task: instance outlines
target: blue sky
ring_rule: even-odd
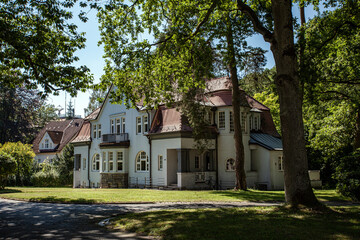
[[[78,32],[86,32],[86,48],[79,50],[76,54],[80,59],[76,65],[86,65],[91,71],[94,77],[94,83],[98,83],[103,73],[103,67],[105,66],[105,62],[103,58],[103,46],[98,46],[98,42],[100,39],[100,35],[95,10],[91,10],[87,15],[89,19],[85,24],[77,19],[76,12],[74,15],[74,21],[78,27]],[[274,61],[269,48],[270,47],[268,43],[264,42],[262,36],[256,34],[256,36],[249,38],[248,44],[255,47],[261,47],[269,51],[266,53],[267,62],[266,68],[272,68],[274,65]],[[88,90],[84,93],[79,91],[76,98],[72,98],[74,104],[75,100],[75,115],[82,115],[84,118],[84,108],[88,107],[89,98],[91,91]],[[60,106],[65,109],[65,92],[60,92],[59,96],[50,95],[47,102],[56,106]],[[307,7],[305,14],[306,18],[310,18],[314,16],[315,13],[312,7]],[[295,5],[293,9],[293,14],[295,17],[299,17],[299,8]],[[66,99],[67,105],[71,98],[69,94],[67,94]]]

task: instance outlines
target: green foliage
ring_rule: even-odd
[[[339,160],[334,177],[337,181],[336,189],[342,194],[349,197],[355,201],[360,201],[360,149],[358,149],[349,156],[344,157]]]
[[[76,31],[77,27],[71,22],[72,14],[68,9],[74,6],[75,0],[61,1],[10,0],[4,1],[0,4],[0,23],[1,27],[0,36],[1,42],[0,53],[0,63],[1,81],[6,87],[13,88],[24,85],[29,89],[35,89],[40,85],[42,89],[41,94],[48,94],[63,89],[69,92],[76,96],[77,90],[86,88],[92,80],[89,70],[86,66],[76,67],[72,65],[79,59],[74,54],[76,51],[85,47],[85,42],[84,33],[79,33]]]
[[[74,158],[74,149],[73,145],[69,144],[64,147],[63,152],[61,155],[56,155],[56,156],[53,160],[53,165],[54,169],[58,172],[59,176],[59,183],[62,185],[71,185],[73,181]]]
[[[14,174],[16,170],[16,162],[10,155],[3,152],[0,152],[0,189],[4,189],[5,187],[8,176]]]
[[[263,91],[265,92],[256,93],[253,97],[260,102],[269,108],[270,108],[270,112],[275,125],[277,130],[280,134],[281,130],[280,121],[280,111],[278,95],[276,93],[268,91]]]
[[[26,143],[30,143],[34,138],[39,130],[49,121],[57,118],[54,106],[45,104],[45,102],[38,97],[39,91],[26,89],[25,87],[9,88],[1,81],[0,86],[0,143],[20,141]]]
[[[16,184],[18,185],[22,185],[30,181],[31,172],[33,161],[35,155],[30,144],[23,144],[20,142],[7,142],[0,147],[0,153],[2,154],[6,154],[12,157],[16,162],[16,172],[15,170]]]
[[[60,175],[58,171],[53,167],[51,163],[45,162],[41,164],[41,170],[35,173],[31,176],[31,182],[34,186],[39,187],[54,187],[61,186],[60,179]]]
[[[67,107],[66,114],[66,118],[68,119],[72,119],[74,118],[74,114],[75,110],[71,100],[70,100]]]
[[[89,102],[88,106],[85,110],[85,116],[89,115],[91,113],[101,106],[106,96],[107,91],[100,89],[98,89],[94,88],[93,90],[92,88],[92,92],[89,98]]]

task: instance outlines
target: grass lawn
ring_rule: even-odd
[[[202,209],[188,209],[168,210],[128,214],[120,216],[112,220],[112,224],[107,227],[116,230],[135,232],[144,235],[156,236],[165,239],[360,239],[360,207],[335,207],[325,213],[313,212],[306,210],[290,210],[283,207],[254,207],[250,208]]]
[[[119,203],[142,202],[197,202],[220,201],[232,202],[233,201],[284,201],[284,191],[261,191],[257,190],[239,191],[228,190],[224,191],[172,191],[140,189],[84,189],[62,188],[41,188],[19,187],[10,187],[0,191],[0,197],[12,199],[32,201],[52,202],[75,203]],[[319,200],[324,201],[348,201],[351,200],[338,194],[333,190],[316,190],[315,193]]]

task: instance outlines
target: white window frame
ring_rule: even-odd
[[[230,158],[226,160],[226,164],[225,168],[227,172],[234,172],[236,167],[235,166],[235,159],[231,158]],[[231,163],[232,162],[234,163]]]
[[[126,127],[125,129],[126,125],[126,119],[127,118],[123,117],[121,119],[121,125],[122,125],[121,129],[122,133],[125,133]]]
[[[141,134],[142,132],[142,118],[140,117],[136,117],[136,134]]]
[[[106,152],[103,152],[102,155],[102,171],[105,172],[107,171],[107,161],[106,154],[107,156]]]
[[[108,166],[109,172],[112,171],[110,172],[114,171],[114,155],[112,151],[111,151],[109,152],[108,153]]]
[[[219,111],[218,114],[218,128],[221,129],[225,129],[226,122],[225,111]],[[220,117],[220,115],[223,115],[223,118]]]
[[[93,165],[92,163],[92,171],[100,171],[100,154],[96,153],[97,154],[94,154],[92,161]]]
[[[121,132],[121,119],[120,118],[116,118],[115,122],[116,124],[116,134],[120,134]]]
[[[96,137],[101,138],[101,132],[102,134],[101,125],[102,124],[98,124],[98,136]]]
[[[137,154],[135,162],[136,165],[135,168],[136,172],[148,172],[149,170],[149,159],[145,151],[141,151]],[[144,165],[144,169],[143,167]]]
[[[93,126],[93,139],[96,139],[97,135],[97,126],[95,123]]]
[[[114,134],[115,132],[115,120],[114,119],[110,119],[110,130],[111,134]]]
[[[45,144],[45,149],[48,149],[49,147],[49,139],[46,139],[44,140]]]
[[[120,172],[123,171],[124,167],[124,153],[122,151],[118,151],[116,157],[116,171]],[[121,169],[119,169],[119,164],[121,167]]]
[[[277,161],[278,166],[277,167],[278,171],[284,171],[283,158],[282,154],[281,156],[278,157],[278,163]]]
[[[163,159],[163,155],[158,155],[158,170],[161,171],[163,170],[163,163],[164,163]]]
[[[233,113],[231,110],[229,113],[229,126],[230,132],[234,132],[234,118]]]
[[[200,169],[200,156],[196,155],[194,158],[194,168],[196,169]]]
[[[144,115],[142,121],[143,119],[143,129],[144,133],[148,132],[148,116],[146,115]]]

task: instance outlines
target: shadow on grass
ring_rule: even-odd
[[[10,189],[4,188],[6,189],[0,189],[0,194],[15,193],[19,193],[23,191],[16,189]]]
[[[54,196],[46,196],[48,197],[44,197],[30,198],[29,201],[32,202],[36,202],[55,203],[68,203],[85,204],[92,204],[96,203],[96,201],[92,199],[79,198],[75,199],[65,198],[61,198]]]
[[[158,211],[152,212],[135,213],[120,216],[112,221],[112,227],[128,231],[146,235],[159,236],[164,239],[358,239],[359,235],[360,213],[360,208],[354,208],[350,210],[330,211],[324,213],[305,211],[295,211],[283,208],[277,208],[271,207],[261,208],[256,208],[195,209]]]
[[[342,202],[346,202],[351,201],[351,199],[347,197],[343,196],[340,194],[336,193],[336,191],[335,190],[331,191],[324,191],[318,190],[314,192],[316,193],[315,194],[318,199],[322,201]]]
[[[285,196],[283,191],[263,191],[253,190],[241,191],[227,190],[225,191],[215,191],[211,192],[212,194],[225,196],[235,200],[233,201],[240,200],[250,201],[257,202],[282,202],[285,200]]]

